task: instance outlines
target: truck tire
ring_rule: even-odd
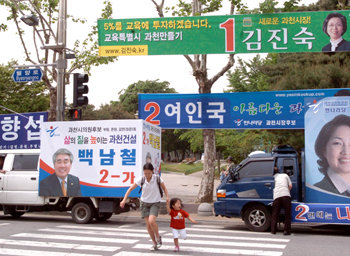
[[[271,223],[271,215],[269,211],[265,206],[256,204],[257,205],[252,205],[247,208],[244,213],[243,218],[245,223],[249,230],[259,232],[264,232],[268,230],[269,230]]]
[[[17,218],[21,217],[24,213],[25,212],[21,212],[14,210],[13,209],[10,213],[11,216],[15,218]]]
[[[92,207],[88,204],[83,202],[81,202],[74,205],[71,212],[73,221],[79,224],[85,224],[90,222],[93,218],[93,211]]]
[[[96,213],[95,218],[97,221],[105,221],[112,217],[113,213]]]

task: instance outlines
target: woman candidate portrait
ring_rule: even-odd
[[[343,37],[342,37],[347,30],[347,21],[344,15],[343,15],[339,13],[335,12],[329,14],[324,21],[323,25],[323,29],[324,33],[330,37],[330,43],[323,47],[322,50],[324,52],[350,51],[350,42],[343,39]]]
[[[333,193],[350,196],[350,116],[344,115],[339,115],[324,125],[319,133],[315,143],[315,152],[319,159],[318,160],[319,171],[324,174],[324,178],[319,182],[315,184],[315,186]]]

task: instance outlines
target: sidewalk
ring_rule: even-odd
[[[177,173],[171,172],[169,173],[162,173],[161,176],[164,181],[169,193],[169,198],[177,197],[181,199],[184,206],[184,210],[190,213],[197,213],[197,210],[200,203],[196,203],[197,196],[199,191],[202,178],[202,172],[197,172],[193,174],[187,175],[181,173]],[[214,183],[213,200],[216,201],[216,188],[220,182],[219,180],[215,180]]]
[[[232,225],[234,221],[236,224],[241,223],[245,223],[239,218],[228,218],[214,215],[214,209],[213,211],[213,215],[209,216],[198,215],[198,209],[199,203],[196,203],[196,201],[200,186],[202,178],[202,172],[198,172],[189,175],[185,175],[181,173],[170,172],[168,173],[162,173],[161,176],[164,181],[168,191],[170,199],[174,197],[179,197],[182,201],[184,206],[184,210],[190,213],[191,217],[200,223],[205,223],[210,222],[211,224],[216,223]],[[130,210],[132,211],[120,214],[117,218],[123,220],[130,218],[142,219],[139,210]],[[165,202],[161,207],[160,213],[156,221],[164,221],[169,222],[170,218],[166,211]],[[213,201],[216,201],[216,188],[219,184],[221,180],[215,180],[214,182]],[[212,207],[213,210],[213,203],[211,203]]]

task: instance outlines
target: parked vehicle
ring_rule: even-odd
[[[101,221],[109,219],[113,213],[117,214],[129,211],[131,207],[138,207],[140,193],[134,190],[124,208],[120,208],[120,202],[123,198],[126,191],[142,174],[142,167],[148,156],[158,173],[160,169],[160,129],[142,120],[105,120],[103,121],[43,122],[41,130],[40,139],[41,149],[12,149],[0,150],[0,157],[4,159],[4,164],[0,168],[6,170],[6,174],[0,173],[0,208],[6,213],[18,218],[26,212],[43,211],[71,211],[72,219],[77,223],[88,223],[94,218]]]
[[[102,221],[109,219],[113,213],[117,213],[126,212],[130,210],[130,206],[136,206],[137,200],[131,201],[123,210],[119,206],[120,198],[106,197],[64,197],[38,196],[39,178],[39,158],[40,150],[36,149],[30,149],[28,150],[22,150],[0,151],[0,156],[5,158],[3,169],[7,170],[6,174],[0,174],[0,207],[4,212],[4,214],[9,214],[15,217],[19,217],[27,212],[50,211],[71,211],[72,219],[77,223],[87,223],[94,218],[97,220]]]
[[[266,231],[270,228],[273,197],[274,180],[273,175],[274,165],[290,176],[293,187],[291,192],[292,206],[292,223],[350,224],[350,196],[346,187],[347,181],[342,177],[347,175],[349,168],[349,155],[348,133],[343,132],[336,135],[333,134],[340,129],[349,131],[350,109],[350,97],[327,97],[310,106],[305,116],[305,151],[299,153],[290,146],[278,146],[270,153],[255,152],[250,154],[247,158],[243,160],[217,188],[217,200],[214,204],[214,210],[216,215],[228,217],[241,217],[249,229],[255,231]],[[331,179],[329,173],[332,169],[332,164],[337,167],[336,179]],[[326,159],[326,145],[327,150],[330,160]],[[325,184],[327,181],[327,186],[319,184]],[[333,154],[332,147],[335,149]]]

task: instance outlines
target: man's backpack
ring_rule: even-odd
[[[159,187],[159,191],[162,198],[163,196],[163,191],[160,184],[160,176],[158,175],[156,175],[158,187]],[[145,182],[145,177],[143,176],[141,180],[141,187],[139,191],[140,194],[142,191],[143,185]]]

